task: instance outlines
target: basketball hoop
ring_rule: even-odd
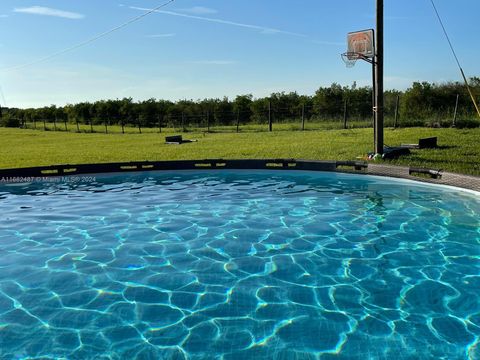
[[[363,60],[373,65],[375,51],[374,48],[374,30],[370,29],[365,30],[352,32],[347,35],[347,46],[348,44],[347,52],[341,54],[343,60],[348,68],[353,68],[358,60]]]
[[[347,67],[347,68],[351,68],[355,66],[356,62],[361,58],[360,54],[355,52],[346,52],[341,54],[342,59],[345,63]]]

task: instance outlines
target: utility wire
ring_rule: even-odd
[[[463,69],[461,65],[455,50],[449,36],[445,26],[437,8],[435,4],[434,0],[430,0],[443,31],[455,59],[459,68],[464,81],[472,101],[475,107],[479,117],[480,117],[480,109],[477,103],[469,84]]]
[[[133,18],[122,24],[102,33],[98,34],[93,37],[82,42],[49,55],[38,59],[31,62],[9,68],[5,68],[0,71],[7,72],[20,69],[41,63],[49,60],[58,56],[72,51],[90,44],[119,30],[127,26],[144,18],[162,8],[167,6],[176,0],[170,0],[140,15]]]

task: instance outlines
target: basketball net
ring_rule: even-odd
[[[360,59],[360,55],[359,53],[351,52],[347,52],[342,54],[341,55],[342,59],[348,68],[351,68],[355,66],[356,62]]]

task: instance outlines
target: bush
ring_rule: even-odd
[[[424,127],[426,124],[425,120],[400,120],[399,125],[399,127],[405,127],[403,128],[412,127]]]
[[[440,123],[440,127],[443,128],[448,128],[452,127],[452,120],[441,120]]]
[[[13,118],[9,116],[4,116],[4,117],[0,119],[0,126],[4,127],[15,128],[19,128],[21,124],[20,120],[16,118]]]
[[[464,119],[462,120],[457,120],[456,125],[457,128],[461,129],[468,128],[466,129],[476,128],[480,127],[480,121],[471,119]]]

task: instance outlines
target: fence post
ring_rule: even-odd
[[[108,113],[104,121],[105,129],[105,134],[108,134],[108,117],[109,119]]]
[[[123,117],[121,117],[120,124],[121,122],[122,134],[125,134],[125,131],[124,126],[125,126]]]
[[[57,120],[57,116],[55,115],[53,120],[54,124],[54,131],[57,131],[57,125],[56,127]]]
[[[302,110],[301,117],[302,119],[301,128],[303,132],[305,129],[305,104],[302,104]]]
[[[348,110],[348,101],[346,98],[344,101],[344,129],[347,129]]]
[[[210,113],[208,109],[207,112],[207,116],[206,114],[207,120],[206,118],[207,122],[207,131],[209,134],[210,130]]]
[[[76,124],[78,134],[80,131],[79,126],[79,122],[77,117],[76,119]]]
[[[239,109],[237,109],[237,113],[236,126],[236,132],[239,133],[239,129],[240,117],[240,113]]]
[[[268,108],[268,114],[269,128],[269,132],[271,132],[273,131],[272,120],[272,106],[271,101],[269,101]]]
[[[399,114],[399,112],[400,96],[398,95],[397,94],[396,102],[395,113],[394,124],[394,128],[395,130],[398,126]]]
[[[162,123],[163,115],[158,114],[157,117],[158,117],[158,121],[159,133],[162,133]]]
[[[185,114],[186,113],[182,112],[182,120],[181,118],[182,124],[182,132],[186,132],[185,123]]]
[[[141,122],[140,117],[137,117],[137,118],[139,133],[142,134]]]
[[[454,114],[453,122],[452,126],[455,127],[456,127],[457,116],[458,112],[459,98],[460,95],[458,93],[456,97],[456,102]]]
[[[44,117],[43,121],[44,127],[44,131],[48,130],[47,129],[46,125],[46,121]]]

